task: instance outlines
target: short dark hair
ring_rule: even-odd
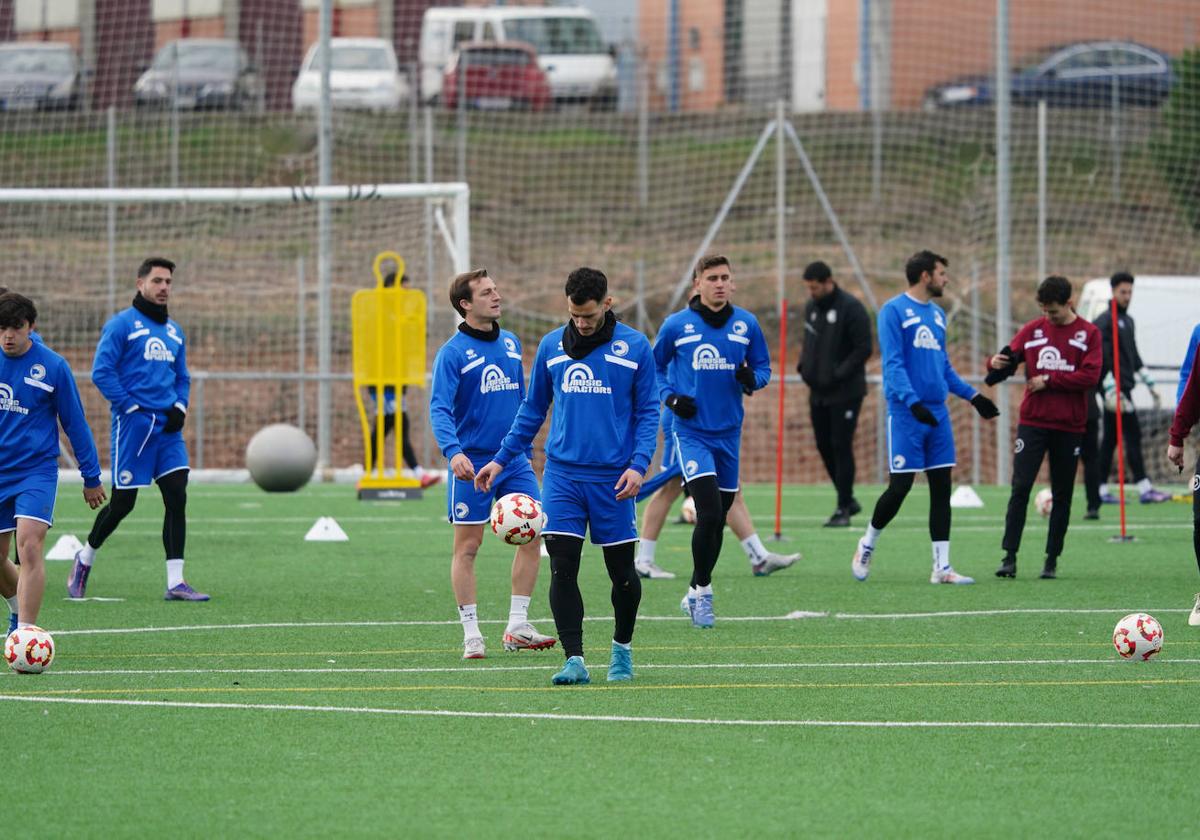
[[[473,301],[473,291],[471,287],[472,282],[488,276],[487,268],[481,268],[456,275],[450,286],[449,295],[451,305],[459,315],[465,318],[466,312],[460,303],[465,300],[469,302]]]
[[[1039,285],[1036,294],[1038,304],[1056,304],[1065,305],[1071,297],[1072,289],[1070,281],[1065,276],[1055,275],[1047,276]]]
[[[33,326],[37,319],[37,311],[35,306],[29,298],[14,292],[0,293],[0,328],[19,328],[26,324]]]
[[[712,254],[701,257],[697,262],[693,271],[693,279],[700,277],[706,271],[717,266],[724,265],[732,269],[730,261],[724,256],[720,254]]]
[[[140,265],[137,271],[137,278],[141,279],[149,276],[153,268],[164,268],[174,273],[176,265],[173,261],[162,257],[150,257],[143,261]]]
[[[1120,285],[1127,283],[1131,285],[1134,284],[1134,278],[1132,274],[1126,271],[1119,271],[1111,275],[1110,280],[1110,286],[1113,290]]]
[[[922,274],[927,272],[931,274],[935,271],[937,263],[948,266],[948,260],[944,257],[927,249],[918,252],[911,256],[906,263],[905,272],[908,283],[911,286],[918,283]]]
[[[832,277],[832,272],[829,266],[824,262],[819,260],[809,263],[804,270],[802,277],[805,281],[810,280],[821,282],[829,281]]]
[[[571,272],[568,276],[565,286],[565,293],[575,305],[582,305],[590,299],[602,304],[607,296],[608,288],[607,277],[599,270],[588,267],[580,267]]]

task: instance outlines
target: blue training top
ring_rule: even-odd
[[[105,324],[93,361],[92,381],[111,404],[114,414],[125,414],[140,408],[164,411],[174,406],[186,411],[190,390],[190,377],[186,366],[184,334],[178,323],[169,318],[164,325],[153,321],[131,306],[115,315]]]
[[[921,303],[906,294],[901,294],[886,303],[879,311],[877,321],[883,368],[884,397],[894,406],[910,407],[916,403],[944,404],[950,391],[969,401],[977,392],[956,373],[946,351],[946,320],[944,311],[935,302]]]

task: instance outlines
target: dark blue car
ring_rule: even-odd
[[[1165,99],[1174,81],[1170,58],[1158,50],[1131,41],[1088,41],[1048,47],[1020,62],[1013,72],[1011,83],[1013,104],[1032,105],[1043,99],[1052,107],[1112,107],[1115,95],[1120,107],[1156,107]],[[994,105],[994,78],[986,75],[963,76],[934,86],[926,91],[923,104],[926,110],[988,106]]]

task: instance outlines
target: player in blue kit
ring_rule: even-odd
[[[455,335],[440,348],[434,363],[429,409],[432,429],[452,475],[447,490],[448,520],[455,526],[451,579],[464,635],[464,659],[481,659],[486,657],[486,646],[478,624],[475,561],[494,498],[516,491],[540,500],[541,492],[525,451],[515,455],[503,479],[487,492],[477,491],[473,483],[478,468],[494,457],[524,397],[525,387],[521,345],[514,334],[500,328],[501,297],[495,283],[483,268],[458,275],[451,284],[449,295],[452,306],[464,320]],[[517,549],[513,564],[510,613],[503,639],[504,650],[540,650],[554,646],[556,639],[539,633],[528,620],[528,608],[540,565],[539,545],[536,540]]]
[[[531,444],[553,403],[543,480],[545,524],[543,535],[551,562],[550,604],[567,661],[551,681],[558,686],[591,682],[582,650],[584,606],[577,579],[585,533],[603,549],[615,618],[608,681],[621,681],[633,678],[631,645],[642,588],[634,563],[637,537],[635,499],[655,449],[658,415],[654,367],[649,341],[639,332],[616,321],[604,273],[584,266],[570,273],[565,286],[570,321],[542,338],[531,371],[528,393],[495,458],[476,474],[475,486],[486,491]]]
[[[67,434],[84,480],[83,496],[93,510],[105,501],[97,453],[71,369],[65,360],[30,335],[37,319],[37,310],[30,299],[15,293],[0,294],[0,424],[0,564],[3,568],[0,583],[12,615],[8,633],[20,625],[36,625],[45,589],[44,540],[53,520],[58,481],[59,423]],[[20,573],[7,559],[14,531],[21,562]]]
[[[859,540],[852,562],[852,571],[857,580],[866,581],[878,534],[897,514],[919,471],[926,473],[930,494],[929,526],[933,558],[931,578],[932,584],[973,584],[974,579],[956,572],[949,561],[951,470],[955,463],[955,446],[946,398],[950,392],[970,402],[983,419],[993,419],[1000,414],[993,402],[966,383],[954,370],[946,350],[946,315],[933,299],[942,296],[949,280],[947,259],[926,249],[912,256],[906,264],[908,291],[888,301],[878,312],[878,331],[883,367],[883,385],[888,407],[889,484],[877,502],[865,535]]]
[[[714,626],[712,574],[721,550],[725,520],[739,488],[739,466],[744,397],[763,387],[770,381],[770,358],[763,333],[754,314],[730,302],[734,287],[730,261],[720,254],[702,257],[693,270],[693,287],[696,292],[686,308],[669,316],[661,327],[653,347],[659,395],[664,405],[675,414],[672,446],[697,510],[692,540],[693,572],[684,603],[695,627],[708,629]]]
[[[99,513],[83,548],[77,552],[67,586],[70,597],[83,597],[97,551],[134,507],[139,489],[157,482],[165,508],[162,536],[166,559],[167,581],[165,601],[207,601],[210,597],[189,587],[183,576],[186,527],[186,492],[189,468],[187,452],[182,433],[190,391],[184,334],[178,323],[168,317],[167,307],[175,266],[174,262],[157,256],[144,261],[137,270],[137,291],[132,306],[114,315],[104,327],[93,361],[92,381],[111,405],[112,499]]]

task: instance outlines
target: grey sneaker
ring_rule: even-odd
[[[640,577],[650,579],[673,579],[677,576],[673,573],[663,569],[652,561],[642,562],[638,560],[635,564],[635,569]]]
[[[485,642],[482,637],[469,637],[464,640],[464,646],[463,659],[481,659],[486,658],[486,651]]]
[[[971,585],[975,583],[974,579],[968,576],[959,574],[950,567],[938,570],[936,569],[931,572],[930,583],[935,584]]]
[[[526,623],[509,631],[506,631],[503,637],[503,646],[505,651],[530,650],[541,650],[553,647],[558,640],[554,637],[541,634],[530,623]]]
[[[782,555],[769,552],[761,562],[752,564],[752,571],[755,576],[766,576],[771,574],[776,571],[788,568],[801,558],[801,553],[796,553],[788,555]]]

